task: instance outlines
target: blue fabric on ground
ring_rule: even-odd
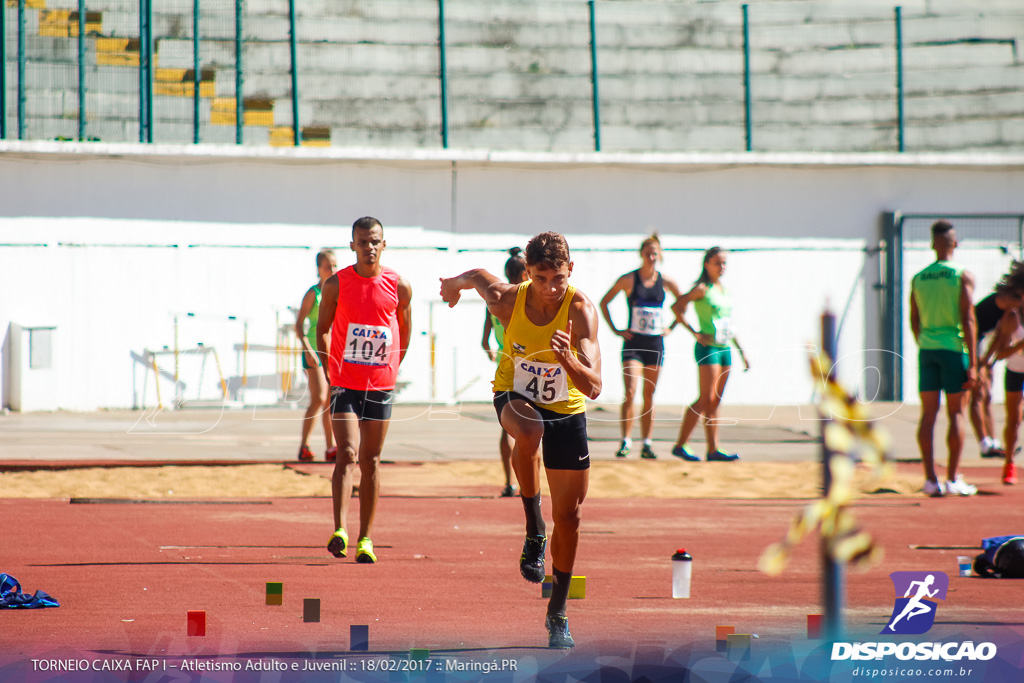
[[[1003,536],[986,538],[982,540],[982,546],[985,556],[989,563],[994,565],[996,561],[996,555],[1000,547],[1007,542],[1016,538],[1022,538],[1022,535],[1007,535]]]
[[[58,601],[43,591],[37,591],[32,595],[22,592],[20,583],[11,575],[4,573],[0,573],[0,609],[11,608],[32,609],[50,607],[60,607]]]

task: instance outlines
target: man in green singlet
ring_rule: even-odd
[[[963,407],[964,392],[972,388],[976,379],[977,360],[975,315],[972,300],[974,281],[973,275],[950,261],[957,244],[955,230],[950,222],[941,219],[932,226],[932,247],[936,254],[936,261],[915,275],[911,281],[910,314],[911,327],[919,349],[919,389],[921,400],[921,416],[917,434],[926,480],[922,489],[925,494],[934,497],[949,495],[971,496],[977,493],[977,488],[967,483],[957,471],[964,440]],[[933,435],[943,390],[945,394],[949,424],[947,442],[949,452],[946,481],[940,483],[934,470]]]

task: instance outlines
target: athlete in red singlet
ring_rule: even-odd
[[[351,248],[357,255],[357,263],[338,272],[324,282],[317,326],[317,346],[321,358],[328,357],[332,421],[338,452],[332,482],[334,529],[327,548],[336,557],[345,557],[348,549],[348,536],[345,526],[352,488],[351,466],[358,460],[360,471],[360,526],[355,559],[362,564],[377,562],[370,536],[379,493],[378,465],[391,414],[393,394],[399,366],[406,354],[411,334],[411,286],[394,271],[381,265],[380,258],[386,246],[381,223],[373,217],[362,217],[353,224]]]

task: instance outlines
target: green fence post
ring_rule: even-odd
[[[142,143],[146,142],[146,79],[145,74],[146,52],[146,14],[145,10],[146,0],[139,0],[138,8],[139,14],[139,69],[138,73],[139,79],[139,142]]]
[[[442,144],[444,149],[449,148],[449,127],[448,94],[447,51],[445,29],[445,0],[438,0],[439,24],[440,79],[440,85]]]
[[[905,152],[904,78],[903,69],[902,10],[900,6],[895,6],[895,13],[896,50],[897,102],[898,152]]]
[[[592,97],[594,140],[595,151],[600,153],[601,147],[599,80],[597,53],[596,17],[595,0],[588,0],[589,14],[590,42]]]
[[[7,115],[6,102],[7,98],[6,93],[7,88],[6,67],[6,19],[7,7],[6,0],[0,3],[0,140],[5,140],[7,136]]]
[[[147,141],[152,144],[154,135],[154,120],[153,87],[155,63],[155,44],[153,14],[153,0],[146,0],[146,23],[147,29],[146,34],[147,46],[146,93]]]
[[[749,18],[749,4],[742,4],[743,28],[744,74],[744,99],[745,113],[744,117],[745,125],[745,148],[747,152],[752,151],[752,132],[751,111],[752,111],[751,90],[750,45]]]
[[[193,143],[197,145],[200,141],[200,99],[201,77],[200,40],[200,0],[194,0],[193,5],[193,59],[194,73],[193,84],[194,88],[193,99]]]
[[[244,83],[242,56],[243,49],[242,18],[243,0],[235,0],[235,49],[236,69],[235,88],[236,110],[236,144],[243,144],[244,111],[244,95],[243,91]]]
[[[17,64],[18,82],[17,122],[18,128],[18,139],[23,141],[25,132],[25,71],[26,67],[25,20],[25,0],[18,0],[18,28],[17,32],[18,50],[18,60]]]
[[[297,65],[297,44],[295,0],[289,0],[290,42],[291,75],[292,95],[293,137],[293,144],[297,147],[301,145],[301,130],[299,116],[299,91]]]
[[[78,0],[78,7],[78,121],[78,138],[80,142],[86,140],[86,94],[85,71],[85,37],[86,15],[85,0]]]

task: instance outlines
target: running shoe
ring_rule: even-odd
[[[575,647],[575,643],[569,631],[567,617],[563,615],[547,615],[545,624],[549,634],[549,648],[568,649]]]
[[[974,496],[977,492],[977,487],[969,484],[963,479],[963,476],[958,474],[955,480],[951,481],[947,480],[945,484],[946,493],[950,495],[969,496]]]
[[[981,452],[981,458],[1005,458],[1005,450],[999,447],[993,447],[989,449]]]
[[[377,559],[373,551],[373,545],[371,540],[367,537],[363,537],[358,540],[355,562],[360,563],[375,563]]]
[[[1002,474],[1002,483],[1005,485],[1013,485],[1017,483],[1017,473],[1015,463],[1011,462],[1006,462],[1004,466]]]
[[[729,462],[739,460],[739,454],[729,454],[719,450],[707,453],[706,458],[707,462]]]
[[[337,456],[337,447],[331,447],[326,450],[325,455],[325,462],[336,462]]]
[[[642,447],[640,455],[641,459],[656,459],[656,455],[653,451],[652,447],[645,443]]]
[[[347,532],[343,529],[338,529],[331,537],[327,546],[328,551],[337,558],[343,558],[347,556],[348,540]]]
[[[501,497],[512,497],[516,495],[516,488],[510,484],[504,486],[501,492]]]
[[[544,569],[545,563],[546,536],[536,535],[538,536],[526,536],[520,561],[520,570],[522,575],[527,581],[539,584],[543,583],[545,573]]]
[[[930,497],[943,497],[946,492],[944,485],[938,481],[926,480],[922,489],[924,494]]]
[[[630,451],[630,447],[629,449],[623,442],[618,449],[615,454],[617,458],[623,458],[627,457]]]
[[[298,460],[301,462],[311,462],[316,458],[311,450],[307,445],[303,444],[300,448],[298,452]]]
[[[700,458],[697,456],[684,445],[680,446],[675,446],[672,451],[672,455],[685,461],[694,462],[699,462]]]

